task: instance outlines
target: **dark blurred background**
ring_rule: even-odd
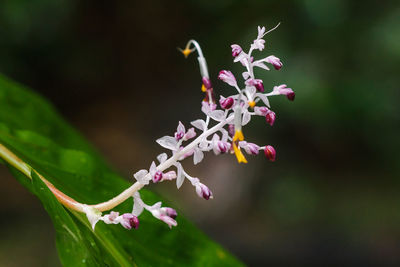
[[[400,66],[400,5],[398,1],[293,0],[289,1],[189,0],[150,1],[2,0],[0,4],[0,72],[30,87],[53,102],[60,112],[90,140],[115,168],[129,180],[139,168],[146,168],[161,150],[154,140],[162,136],[173,133],[179,119],[187,125],[190,121],[200,117],[201,81],[195,56],[186,60],[176,50],[177,46],[183,47],[188,39],[195,38],[203,47],[216,93],[227,95],[230,89],[216,78],[219,69],[230,69],[240,77],[241,66],[232,62],[230,44],[237,43],[247,49],[257,33],[257,25],[264,25],[269,29],[281,21],[281,27],[266,37],[266,49],[259,56],[276,55],[285,63],[281,71],[258,72],[267,89],[284,82],[296,91],[296,100],[292,103],[283,96],[269,99],[278,119],[272,128],[261,118],[256,118],[245,130],[246,138],[257,143],[274,145],[277,150],[277,161],[271,164],[262,155],[250,159],[248,164],[239,166],[232,155],[218,156],[208,154],[201,165],[193,167],[189,161],[185,165],[190,173],[201,178],[213,191],[215,200],[205,201],[198,198],[187,182],[178,192],[173,183],[157,185],[151,188],[173,202],[178,210],[247,264],[252,266],[301,265],[400,265],[400,138],[399,74]],[[50,221],[39,203],[1,167],[0,208],[1,217],[0,266],[59,266],[53,239],[54,233]]]

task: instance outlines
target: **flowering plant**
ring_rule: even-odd
[[[234,94],[226,97],[220,96],[218,108],[213,87],[209,75],[206,60],[198,43],[194,40],[190,40],[184,49],[179,49],[187,58],[192,52],[197,52],[202,80],[201,90],[206,94],[201,104],[201,109],[206,119],[198,119],[191,122],[192,127],[188,129],[180,121],[175,132],[172,136],[165,136],[157,140],[158,144],[169,151],[170,155],[163,153],[157,156],[158,165],[153,161],[148,169],[141,169],[133,175],[137,182],[117,197],[108,202],[92,206],[83,206],[83,210],[94,228],[96,223],[100,220],[108,224],[119,224],[128,229],[137,228],[139,224],[138,216],[145,210],[149,211],[154,217],[164,222],[170,227],[177,225],[176,218],[177,212],[169,207],[162,207],[161,202],[151,205],[145,204],[139,195],[139,190],[151,182],[156,183],[175,180],[178,190],[186,179],[192,184],[198,196],[207,200],[214,198],[211,190],[196,177],[190,176],[184,169],[181,163],[183,159],[192,157],[195,165],[202,161],[205,152],[213,151],[216,156],[222,153],[231,153],[235,155],[239,163],[248,163],[242,151],[243,150],[250,155],[257,155],[262,150],[269,161],[275,161],[276,151],[272,145],[258,145],[245,140],[242,128],[249,123],[253,116],[263,116],[268,124],[272,126],[276,118],[275,112],[270,109],[269,97],[275,95],[284,95],[290,100],[294,100],[295,92],[284,84],[273,87],[271,92],[265,93],[263,80],[255,78],[254,68],[260,68],[266,70],[270,70],[267,64],[271,65],[277,70],[281,69],[283,65],[280,59],[272,55],[256,60],[252,55],[254,50],[264,51],[265,45],[265,35],[277,28],[280,24],[267,32],[265,27],[258,27],[258,34],[247,53],[237,44],[231,45],[234,62],[238,62],[246,69],[242,74],[244,85],[242,90],[239,86],[236,78],[230,70],[221,70],[217,78],[234,88]],[[134,201],[132,213],[120,215],[115,211],[102,216],[99,210],[107,209],[120,203],[127,196],[132,196]]]
[[[152,162],[149,168],[137,171],[134,175],[136,182],[117,196],[107,201],[97,204],[90,205],[78,202],[58,189],[40,173],[25,162],[4,145],[0,144],[0,157],[23,174],[33,180],[36,175],[47,187],[60,203],[71,210],[80,212],[85,214],[93,230],[98,222],[102,221],[107,224],[119,224],[127,229],[139,228],[139,217],[145,209],[156,218],[166,223],[169,227],[177,226],[177,213],[173,208],[163,207],[161,201],[149,206],[143,201],[139,192],[144,187],[150,183],[157,183],[175,180],[178,190],[186,180],[190,182],[198,196],[207,200],[214,198],[211,190],[196,177],[193,177],[187,173],[181,163],[183,159],[192,158],[194,164],[200,163],[204,157],[204,153],[212,151],[216,155],[227,153],[235,154],[238,163],[248,163],[243,151],[249,155],[257,155],[262,150],[268,160],[275,161],[276,151],[272,145],[258,145],[244,139],[243,127],[247,125],[254,116],[265,116],[266,123],[272,126],[276,118],[275,112],[271,110],[268,98],[274,95],[284,95],[290,100],[294,100],[295,95],[293,91],[284,84],[274,87],[271,91],[266,93],[263,81],[255,77],[254,69],[259,68],[270,71],[269,64],[277,70],[281,69],[283,65],[280,59],[272,55],[256,60],[251,54],[256,50],[263,51],[265,47],[265,35],[277,28],[280,24],[266,32],[265,27],[258,27],[258,34],[247,53],[237,44],[231,45],[234,62],[239,62],[244,68],[242,75],[244,81],[241,87],[231,71],[223,70],[219,72],[218,79],[233,87],[233,94],[229,96],[221,96],[217,102],[208,71],[206,60],[198,43],[194,40],[190,40],[184,49],[179,49],[186,58],[192,53],[197,52],[202,82],[201,90],[205,93],[205,97],[201,102],[201,109],[204,114],[204,119],[193,120],[190,128],[185,127],[180,121],[175,132],[161,138],[156,141],[160,146],[167,150],[168,154],[164,152],[157,156],[157,160]],[[101,213],[112,209],[130,198],[134,199],[132,212],[121,214],[115,211],[105,214]],[[8,140],[6,134],[3,140]]]

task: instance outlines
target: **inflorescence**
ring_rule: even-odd
[[[117,212],[112,211],[104,216],[100,211],[101,205],[83,205],[82,211],[86,213],[88,219],[94,229],[96,223],[100,220],[107,224],[120,224],[127,229],[138,228],[139,224],[138,216],[145,210],[149,211],[154,217],[164,222],[170,227],[178,225],[176,221],[177,213],[174,209],[162,206],[160,201],[153,205],[148,205],[143,202],[138,191],[151,182],[156,183],[175,180],[178,190],[186,179],[192,184],[198,196],[207,200],[213,198],[212,191],[197,178],[189,175],[184,169],[181,163],[183,159],[192,157],[195,165],[201,162],[205,152],[213,151],[215,155],[227,153],[235,154],[238,163],[248,163],[243,151],[249,155],[257,155],[262,150],[268,160],[275,161],[276,151],[272,145],[259,145],[245,141],[242,128],[249,123],[253,116],[263,116],[268,124],[272,126],[276,118],[275,112],[271,110],[268,97],[275,95],[285,95],[289,100],[293,101],[295,97],[293,90],[285,85],[274,86],[271,92],[265,93],[263,80],[255,78],[254,67],[266,70],[270,70],[267,64],[271,65],[277,70],[281,69],[283,65],[280,59],[273,55],[257,60],[252,55],[254,50],[262,51],[265,47],[264,36],[278,27],[279,24],[267,33],[265,27],[258,27],[258,35],[251,45],[249,50],[246,54],[238,44],[231,45],[234,62],[239,62],[246,70],[241,74],[244,80],[243,89],[239,87],[235,76],[228,70],[223,70],[219,72],[218,78],[234,88],[234,94],[230,96],[219,96],[219,109],[209,75],[206,61],[199,45],[195,40],[190,40],[184,49],[180,49],[186,58],[193,52],[197,52],[202,80],[201,90],[206,94],[201,104],[201,110],[205,115],[205,119],[198,119],[191,122],[192,127],[187,129],[180,121],[175,132],[172,136],[164,136],[156,141],[159,145],[168,150],[170,157],[165,152],[157,156],[158,165],[154,160],[148,169],[141,169],[133,175],[137,182],[128,189],[126,195],[133,198],[134,203],[132,212],[121,215]]]

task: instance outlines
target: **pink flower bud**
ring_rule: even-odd
[[[295,98],[295,94],[292,90],[292,92],[290,92],[287,94],[286,95],[287,98],[291,101],[293,101]]]
[[[275,149],[271,146],[269,145],[265,147],[264,152],[266,157],[272,162],[274,162],[276,158],[276,153]]]
[[[232,86],[237,86],[237,83],[235,78],[231,71],[223,70],[219,72],[218,79],[219,79]]]
[[[273,126],[274,122],[275,122],[276,116],[275,112],[274,112],[270,110],[269,110],[266,115],[265,118],[266,118],[266,122],[272,126]]]
[[[259,92],[263,92],[265,91],[264,88],[263,83],[261,79],[255,79],[249,78],[251,79],[246,80],[245,84],[248,86],[254,86]]]
[[[183,124],[179,121],[178,128],[177,126],[177,131],[175,133],[175,139],[178,141],[183,138],[183,137],[185,134],[185,128]]]
[[[218,149],[221,153],[225,153],[229,151],[231,146],[230,143],[221,141],[219,141],[217,145]]]
[[[232,55],[233,57],[237,57],[242,51],[242,49],[239,45],[235,44],[233,44],[232,46],[231,44],[232,51]]]
[[[284,65],[283,64],[280,60],[280,59],[272,55],[268,57],[264,60],[267,62],[273,65],[273,67],[277,70],[282,69],[280,68]]]
[[[126,213],[122,215],[122,218],[121,225],[125,228],[129,230],[133,228],[136,229],[139,227],[139,221],[137,217],[130,213]]]
[[[256,115],[266,116],[268,114],[269,110],[268,108],[263,106],[261,107],[256,106],[254,109]]]
[[[247,154],[252,155],[257,155],[259,152],[259,146],[253,143],[249,143],[245,141],[240,141],[239,144],[239,146],[243,148],[246,152]]]
[[[198,196],[203,198],[207,200],[210,200],[208,199],[213,198],[212,193],[209,188],[205,185],[201,183],[198,183],[196,186],[196,192]]]
[[[211,89],[212,87],[212,85],[210,79],[206,77],[202,77],[202,81],[203,85],[207,88],[205,89]]]
[[[177,213],[175,209],[174,211],[174,209],[169,207],[164,207],[166,208],[161,208],[162,212],[164,213],[171,218],[174,219],[177,217]]]
[[[184,141],[186,141],[190,139],[195,137],[196,135],[196,133],[193,127],[189,129],[186,133],[183,138]]]
[[[153,183],[156,183],[162,180],[163,176],[163,173],[160,171],[156,171],[154,175],[152,181],[153,179]]]
[[[231,97],[225,98],[221,96],[220,99],[220,104],[223,109],[230,109],[232,107],[234,103],[234,99]]]
[[[287,98],[291,101],[293,101],[295,99],[295,95],[294,91],[290,88],[288,88],[286,84],[281,84],[283,85],[275,86],[273,90],[273,91],[277,92],[282,95],[286,95]]]

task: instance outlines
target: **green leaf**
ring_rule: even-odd
[[[217,244],[212,241],[193,225],[181,216],[178,217],[178,227],[170,230],[165,224],[144,212],[140,217],[140,227],[136,230],[127,230],[119,225],[106,225],[102,222],[97,223],[95,231],[92,230],[84,214],[67,209],[61,205],[35,172],[36,170],[61,191],[80,202],[90,204],[102,202],[111,198],[127,188],[130,184],[111,169],[90,144],[85,141],[83,137],[62,119],[51,105],[35,93],[5,78],[0,75],[0,143],[14,153],[19,158],[34,169],[31,174],[32,181],[7,162],[12,174],[25,186],[39,198],[52,220],[57,233],[56,242],[61,263],[65,266],[207,266],[241,266],[242,264]],[[161,198],[148,190],[140,190],[144,202],[153,203]],[[129,212],[132,208],[132,199],[116,207],[116,211]]]

